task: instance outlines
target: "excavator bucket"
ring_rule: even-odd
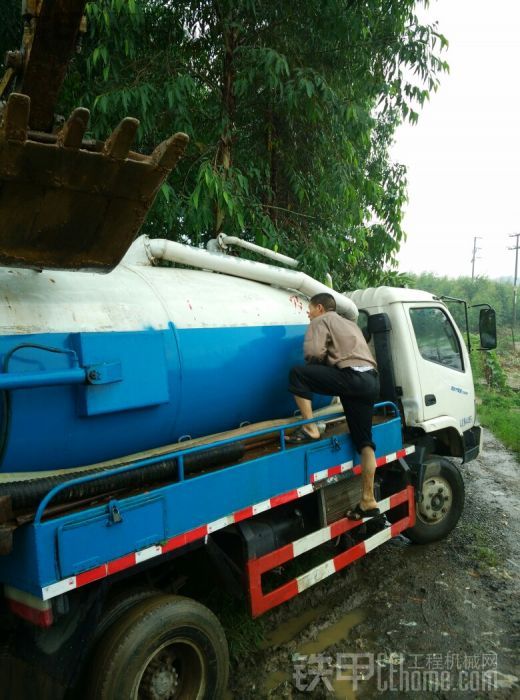
[[[105,142],[83,140],[89,117],[88,109],[76,108],[57,135],[29,129],[31,98],[24,94],[12,93],[3,112],[0,127],[0,266],[42,269],[86,270],[108,272],[117,265],[138,233],[160,187],[184,151],[189,138],[184,133],[177,133],[159,145],[149,157],[130,150],[139,122],[135,119],[125,118]]]

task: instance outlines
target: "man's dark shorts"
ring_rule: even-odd
[[[348,424],[353,442],[359,453],[364,446],[369,446],[375,449],[375,445],[372,440],[372,427],[373,407],[379,397],[379,378],[376,370],[360,372],[348,367],[343,369],[319,364],[310,364],[294,367],[289,373],[289,392],[306,399],[312,399],[313,393],[331,396],[339,396]]]

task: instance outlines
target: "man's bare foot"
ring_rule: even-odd
[[[318,429],[316,428],[312,428],[312,429],[308,426],[302,426],[303,431],[309,435],[312,439],[319,439],[320,437],[320,433]]]
[[[364,501],[362,498],[359,504],[362,510],[366,511],[374,509],[377,509],[378,507],[377,501],[375,499],[369,500]]]
[[[293,433],[285,437],[287,443],[298,444],[302,443],[316,441],[320,439],[320,435],[318,430],[316,435],[315,435],[308,431],[302,426]]]

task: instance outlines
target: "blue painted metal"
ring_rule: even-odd
[[[204,452],[214,448],[220,447],[249,439],[278,433],[284,436],[287,429],[292,429],[315,421],[315,419],[304,419],[274,428],[265,428],[260,430],[252,431],[238,437],[225,438],[208,444],[184,449],[136,461],[121,467],[117,467],[92,474],[86,474],[63,482],[53,487],[42,500],[35,514],[34,523],[39,524],[47,507],[58,493],[69,488],[131,471],[160,462],[166,461],[174,458],[183,463],[185,455]],[[331,413],[329,418],[339,417],[344,414],[338,411],[338,413]],[[377,406],[390,406],[397,410],[389,401]],[[178,481],[184,481],[184,473],[179,472]],[[336,437],[330,439],[335,441]]]
[[[82,366],[94,366],[99,368],[90,371],[101,373],[103,365],[113,366],[119,364],[121,381],[100,382],[96,379],[78,391],[79,411],[82,416],[95,416],[105,414],[114,414],[133,409],[152,407],[169,402],[168,370],[167,366],[162,333],[150,330],[137,333],[122,332],[106,334],[79,333],[73,335],[71,339]],[[71,416],[71,421],[78,420],[77,415]]]
[[[94,364],[86,367],[86,371],[88,382],[95,385],[108,384],[122,381],[123,378],[121,362],[117,361],[117,362]]]
[[[14,534],[13,554],[0,558],[0,581],[39,596],[42,588],[66,577],[172,537],[274,496],[305,485],[313,471],[351,460],[360,461],[347,434],[323,440],[319,445],[307,444],[281,450],[277,453],[192,478],[183,480],[134,496],[117,500],[117,507],[121,520],[115,524],[110,503],[59,517],[43,519],[44,511],[56,493],[74,483],[83,483],[101,478],[98,474],[85,476],[54,488],[41,503],[33,523],[18,528]],[[400,420],[395,406],[395,415],[385,423],[374,426],[374,438],[377,445],[376,456],[398,451],[402,446]],[[283,446],[284,429],[309,422],[303,420],[289,426],[250,432],[247,438],[278,432]],[[155,458],[112,470],[111,473],[121,473],[158,460]],[[207,445],[182,451],[181,456],[209,449]],[[232,442],[238,438],[213,442],[211,447]]]
[[[287,377],[290,367],[302,362],[302,341],[306,326],[273,326],[185,329],[175,329],[172,323],[168,329],[156,331],[56,334],[0,337],[0,358],[23,340],[59,348],[66,352],[78,351],[83,368],[94,364],[122,362],[122,381],[104,385],[66,386],[11,391],[11,421],[9,438],[1,471],[34,471],[69,468],[110,459],[174,442],[184,435],[197,437],[235,428],[246,422],[252,423],[291,415],[295,408],[293,399],[287,390]],[[59,354],[25,349],[11,358],[10,372],[17,373],[61,372],[69,368],[70,360]],[[326,397],[317,397],[313,405],[318,409],[330,400]],[[26,439],[30,429],[31,440]]]
[[[59,386],[81,384],[86,382],[86,370],[80,367],[54,371],[7,373],[0,374],[0,390],[28,389],[42,387]]]
[[[71,574],[65,572],[76,572],[91,569],[109,560],[105,557],[111,558],[114,551],[124,554],[127,534],[132,533],[135,551],[165,540],[167,536],[167,503],[165,495],[152,492],[144,495],[132,503],[120,502],[117,507],[121,518],[119,523],[114,523],[110,507],[92,514],[88,517],[59,524],[55,531],[58,555],[58,568],[62,578]]]

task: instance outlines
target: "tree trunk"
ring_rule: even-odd
[[[273,111],[272,104],[270,104],[267,113],[266,145],[268,154],[269,164],[269,191],[267,197],[267,204],[273,205],[276,201],[277,183],[277,159],[276,136],[276,128]],[[270,207],[266,211],[276,226],[277,216],[277,209]]]
[[[238,30],[228,24],[229,17],[223,20],[223,32],[224,50],[222,84],[222,130],[216,160],[217,167],[221,167],[223,180],[227,179],[232,162],[232,144],[235,107],[234,85],[235,77],[234,55],[237,44]],[[224,212],[217,200],[215,207],[215,236],[220,232],[224,219]]]

